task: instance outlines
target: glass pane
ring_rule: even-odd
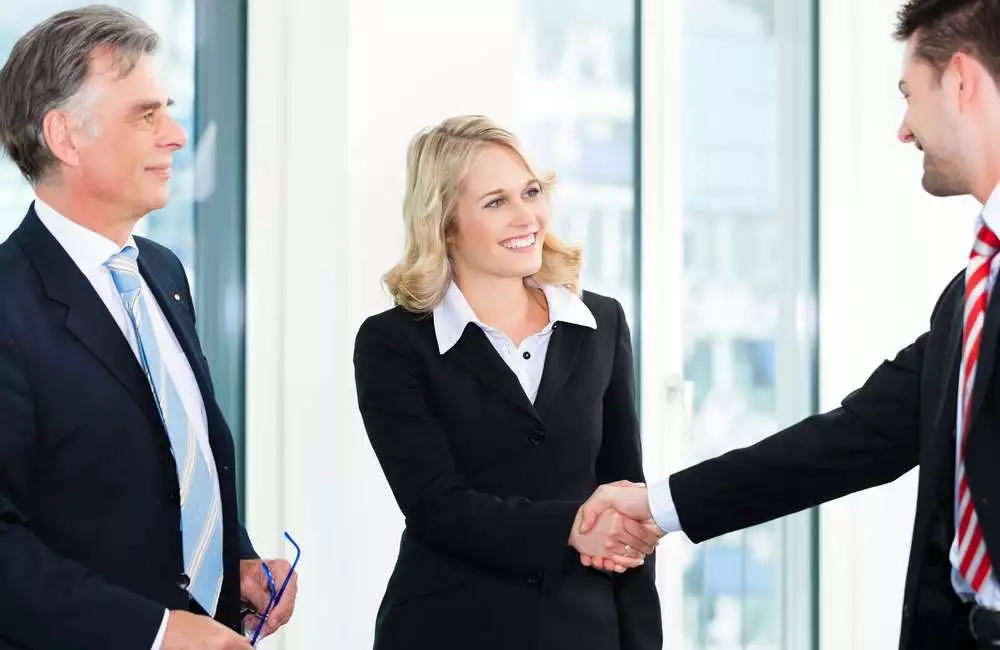
[[[520,111],[515,127],[533,158],[543,169],[555,171],[559,177],[553,199],[551,228],[563,241],[584,246],[583,288],[619,299],[634,331],[637,290],[634,195],[635,169],[634,11],[632,3],[601,0],[550,0],[521,2],[522,24]]]
[[[809,248],[808,233],[813,216],[807,209],[790,216],[786,206],[810,191],[811,171],[789,160],[811,146],[809,122],[782,119],[798,106],[794,98],[811,95],[810,81],[789,73],[786,56],[808,60],[808,38],[791,39],[781,30],[810,30],[809,11],[780,0],[685,0],[683,7],[683,65],[684,317],[685,377],[693,384],[691,428],[684,465],[760,440],[811,409],[808,397],[789,406],[788,395],[811,394],[795,388],[796,382],[813,382],[810,360],[800,358],[803,347],[790,324],[794,319],[798,288],[811,281],[798,275],[794,252]],[[788,544],[808,544],[808,531],[793,529],[786,519],[697,545],[685,544],[684,587],[684,648],[775,650],[800,646],[787,639],[787,592],[797,601],[812,598],[809,584],[788,584]]]
[[[189,133],[189,146],[175,155],[170,202],[166,208],[151,214],[140,222],[135,234],[147,236],[172,249],[184,264],[193,286],[195,277],[194,218],[196,139],[193,131],[195,110],[195,0],[119,0],[115,5],[135,14],[149,23],[161,36],[161,76],[175,103],[173,114]],[[34,197],[31,188],[11,161],[4,158],[0,162],[0,238],[5,238],[17,227]],[[8,11],[0,15],[0,50],[4,59],[18,38],[35,24],[60,11],[80,7],[82,3],[71,0],[35,0],[14,12]]]

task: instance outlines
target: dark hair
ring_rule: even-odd
[[[43,119],[48,112],[57,108],[68,108],[85,84],[92,55],[97,48],[108,47],[113,54],[118,72],[122,77],[130,73],[141,56],[155,51],[158,45],[158,36],[148,25],[131,14],[110,6],[95,5],[59,13],[37,25],[17,41],[0,73],[0,144],[30,183],[37,183],[52,169],[57,161],[46,144],[43,133]]]
[[[914,54],[932,65],[938,72],[942,72],[953,55],[959,52],[975,57],[987,68],[994,80],[1000,82],[1000,0],[908,0],[899,11],[895,37],[902,42],[920,31]]]

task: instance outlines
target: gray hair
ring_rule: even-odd
[[[143,55],[155,52],[159,44],[158,36],[146,23],[128,12],[105,5],[94,5],[59,13],[37,25],[17,41],[0,73],[0,145],[30,183],[38,183],[56,166],[57,160],[47,145],[43,132],[43,119],[52,109],[67,109],[79,124],[86,122],[83,114],[93,101],[85,90],[90,62],[96,50],[106,48],[114,57],[114,64],[120,78],[127,76]]]

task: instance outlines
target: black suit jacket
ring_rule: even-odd
[[[147,649],[152,645],[165,609],[190,609],[184,585],[177,475],[168,440],[145,375],[125,338],[93,287],[31,209],[19,228],[0,247],[0,649],[63,650]],[[198,382],[206,410],[211,447],[218,469],[223,507],[225,578],[216,619],[236,629],[239,622],[239,558],[256,556],[237,518],[233,440],[213,395],[208,367],[198,342],[190,292],[182,265],[168,249],[137,236],[140,269],[182,347]]]
[[[955,431],[964,295],[964,272],[955,277],[942,294],[932,314],[930,330],[877,369],[862,387],[848,396],[836,410],[807,419],[759,443],[693,466],[670,477],[670,486],[684,532],[696,542],[802,510],[838,497],[894,480],[918,464],[920,468],[917,506],[903,606],[900,648],[906,650],[955,648],[968,636],[965,609],[952,590],[947,553],[954,537]],[[1000,300],[994,295],[989,303],[973,396],[967,451],[967,475],[986,542],[996,562],[1000,560],[1000,383],[996,376],[1000,314]]]
[[[553,331],[535,404],[530,403],[516,377],[475,324],[469,324],[456,345],[442,356],[435,339],[433,316],[419,317],[398,307],[368,319],[359,330],[354,358],[360,410],[371,442],[406,521],[398,559],[377,617],[375,649],[491,650],[569,648],[576,650],[652,650],[661,648],[661,627],[652,556],[643,567],[616,576],[583,567],[576,552],[567,543],[576,512],[599,484],[622,479],[642,481],[640,434],[635,410],[632,353],[628,328],[620,305],[612,299],[585,293],[583,299],[596,317],[597,330],[559,322]]]

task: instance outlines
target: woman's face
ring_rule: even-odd
[[[466,176],[456,205],[455,218],[448,236],[449,252],[459,277],[486,276],[509,278],[523,278],[537,272],[541,268],[543,243],[549,219],[547,200],[538,179],[534,177],[516,152],[508,147],[491,143],[480,150]]]

